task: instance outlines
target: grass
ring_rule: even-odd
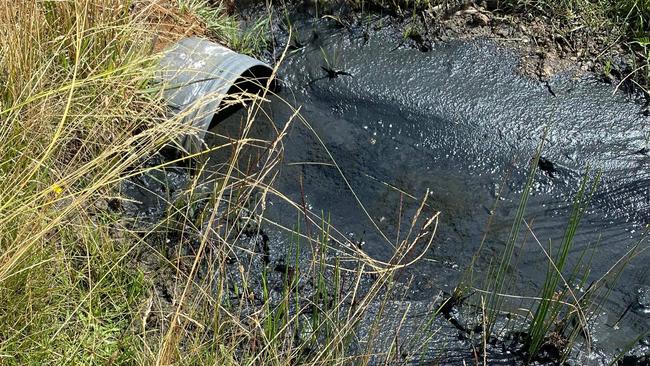
[[[229,15],[226,3],[222,2],[212,3],[205,0],[178,0],[181,14],[187,14],[198,17],[202,22],[206,29],[208,35],[220,42],[241,53],[254,56],[260,54],[268,45],[269,22],[266,16],[258,19],[246,27],[242,28],[239,21],[234,17]]]
[[[4,147],[0,153],[0,284],[0,357],[2,364],[121,364],[146,363],[152,352],[145,336],[136,331],[143,306],[152,295],[152,282],[132,259],[145,244],[109,206],[122,204],[117,188],[121,180],[146,168],[140,164],[187,129],[173,120],[165,120],[159,95],[150,87],[155,74],[155,55],[151,52],[154,44],[168,42],[177,37],[158,22],[162,10],[179,10],[174,16],[182,16],[182,9],[170,2],[92,1],[65,1],[21,2],[0,9],[0,80],[0,141]],[[247,42],[228,34],[224,37],[244,47]]]
[[[113,237],[109,232],[119,225],[119,219],[107,212],[104,205],[116,178],[141,157],[156,150],[179,130],[171,124],[160,123],[156,97],[143,92],[152,71],[146,44],[121,7],[107,8],[88,2],[20,2],[0,10],[1,55],[0,74],[4,80],[0,103],[0,139],[5,147],[0,154],[0,227],[3,233],[0,243],[0,352],[4,364],[99,363],[128,359],[137,353],[125,332],[131,321],[127,315],[135,311],[147,286],[141,272],[128,266],[133,247],[129,241]]]
[[[488,291],[490,295],[487,301],[488,305],[487,325],[486,334],[492,334],[497,314],[502,307],[503,298],[499,295],[504,293],[510,281],[511,265],[515,248],[518,242],[524,220],[524,216],[529,196],[534,182],[543,145],[544,136],[531,162],[528,177],[522,193],[513,224],[503,252],[500,259],[498,266],[488,274]]]
[[[574,246],[575,235],[579,232],[580,223],[599,184],[600,174],[592,176],[587,169],[575,195],[563,238],[559,246],[554,248],[550,239],[546,248],[541,242],[533,228],[533,221],[526,217],[526,207],[537,172],[544,140],[543,136],[535,154],[531,160],[527,179],[522,191],[518,205],[505,246],[497,251],[496,260],[485,253],[486,239],[492,225],[493,216],[489,217],[485,235],[470,263],[448,301],[455,306],[470,298],[476,310],[472,315],[481,320],[470,334],[476,332],[481,338],[474,337],[474,346],[482,351],[483,364],[487,362],[487,342],[496,342],[509,334],[514,335],[523,348],[519,355],[528,363],[541,362],[564,362],[581,346],[589,356],[592,351],[589,329],[593,314],[598,314],[628,263],[644,250],[642,246],[645,235],[605,273],[601,277],[587,285],[588,279],[593,277],[589,252],[597,242],[586,246],[575,260],[571,269],[567,269],[567,263]],[[528,240],[528,236],[532,237],[547,261],[547,272],[541,288],[536,296],[511,294],[517,266],[515,258],[517,246],[523,247]],[[523,320],[499,322],[505,318],[518,318],[517,311],[527,311],[523,321],[527,329],[519,330]],[[476,278],[476,267],[481,262],[486,267],[483,281]],[[583,289],[583,293],[578,297],[573,288]],[[476,292],[481,294],[479,300],[474,296]],[[512,305],[517,299],[520,304]],[[527,234],[522,241],[521,234]],[[492,211],[496,209],[498,198]],[[617,358],[622,358],[624,351]]]
[[[543,287],[539,296],[541,300],[536,309],[528,332],[531,338],[528,350],[529,355],[535,355],[539,353],[546,336],[551,333],[551,328],[555,325],[565,302],[570,301],[568,294],[569,289],[564,286],[558,289],[558,283],[575,283],[575,274],[565,281],[562,277],[568,256],[573,246],[575,237],[581,219],[588,207],[589,202],[598,184],[598,177],[587,192],[588,171],[585,176],[575,197],[573,208],[563,240],[558,249],[555,257],[549,262],[554,264],[549,266]],[[552,252],[550,242],[548,252]]]
[[[480,245],[468,268],[465,272],[451,299],[457,301],[474,289],[485,295],[474,301],[478,312],[477,318],[482,319],[480,331],[484,359],[488,339],[494,341],[514,331],[525,350],[521,355],[527,362],[565,362],[579,347],[583,347],[588,356],[592,351],[592,336],[588,331],[594,315],[601,311],[622,272],[630,261],[646,249],[642,246],[645,235],[606,272],[601,277],[587,285],[588,278],[592,278],[590,252],[593,246],[587,245],[576,259],[571,269],[567,268],[568,259],[573,250],[575,237],[579,230],[580,223],[599,184],[600,173],[591,178],[588,168],[575,195],[562,242],[555,249],[549,239],[547,248],[543,245],[526,217],[526,205],[534,179],[543,143],[540,144],[534,157],[531,161],[527,182],[522,191],[518,208],[514,218],[509,236],[504,248],[499,251],[495,264],[491,258],[487,266],[487,275],[482,285],[484,289],[476,288],[474,275],[475,267],[481,259],[485,260],[484,243]],[[530,297],[510,294],[515,280],[513,275],[516,264],[513,259],[517,245],[525,246],[527,239],[519,240],[523,230],[530,235],[547,261],[547,270],[543,285],[536,296]],[[516,332],[517,324],[511,330],[510,321],[499,323],[499,318],[516,316],[516,307],[527,312],[524,318],[527,329]],[[572,288],[584,289],[579,297]],[[521,300],[518,305],[512,306],[512,299]],[[622,357],[622,352],[617,359]]]

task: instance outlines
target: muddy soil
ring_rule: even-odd
[[[547,25],[516,27],[504,34],[518,38],[529,37],[531,41],[506,48],[502,38],[488,36],[513,25],[502,19],[477,22],[477,14],[489,15],[484,7],[465,8],[441,19],[443,25],[435,32],[425,17],[397,18],[392,16],[345,13],[341,16],[317,19],[309,10],[291,18],[292,39],[285,38],[290,25],[282,21],[276,22],[274,57],[289,43],[290,55],[280,71],[288,90],[281,95],[299,107],[329,151],[319,147],[311,132],[295,128],[288,141],[284,186],[285,192],[303,192],[314,209],[332,213],[332,222],[351,238],[363,244],[368,254],[386,259],[386,241],[369,227],[376,225],[391,237],[413,210],[404,196],[421,197],[428,189],[437,209],[442,212],[437,244],[430,256],[404,276],[416,278],[411,301],[433,297],[439,289],[451,290],[483,238],[491,218],[488,252],[497,255],[506,238],[530,158],[547,127],[547,142],[528,212],[543,241],[559,242],[567,222],[570,203],[586,167],[602,171],[602,182],[576,240],[572,266],[586,248],[593,248],[592,281],[608,271],[611,265],[638,241],[650,217],[647,153],[649,126],[642,94],[632,92],[612,96],[613,87],[566,51]],[[624,348],[648,327],[648,320],[638,293],[648,284],[644,255],[627,268],[621,281],[615,285],[602,313],[595,314],[598,345],[611,355]],[[520,247],[518,277],[510,291],[522,294],[539,287],[545,272],[539,248],[531,242]],[[346,176],[347,183],[325,165],[302,165],[297,162],[328,162],[330,153]],[[273,119],[280,122],[290,114],[276,103]],[[587,47],[586,61],[600,46]],[[412,31],[418,22],[424,31]],[[357,198],[367,207],[359,210]],[[357,196],[348,194],[351,187]]]
[[[635,67],[635,51],[621,42],[626,37],[615,27],[608,31],[578,24],[566,24],[566,21],[538,13],[502,8],[498,1],[450,1],[447,6],[441,5],[432,7],[411,9],[397,9],[368,4],[364,9],[356,8],[343,1],[321,4],[305,1],[298,6],[301,11],[315,17],[333,17],[341,27],[350,27],[376,15],[390,17],[389,24],[399,24],[402,30],[400,46],[412,47],[427,52],[436,44],[457,40],[489,40],[518,54],[518,71],[523,75],[537,80],[546,81],[559,74],[566,77],[577,78],[589,74],[625,93],[632,94],[642,102],[648,103],[650,97],[630,75]],[[260,14],[260,10],[250,11],[257,6],[254,1],[237,1],[233,6],[238,15],[245,20],[253,19]]]

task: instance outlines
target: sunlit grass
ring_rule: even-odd
[[[0,218],[0,354],[3,364],[124,364],[146,359],[145,342],[133,331],[142,303],[151,293],[151,284],[132,260],[142,241],[125,226],[121,217],[108,208],[108,201],[119,201],[117,186],[126,174],[138,169],[142,161],[185,132],[185,127],[164,118],[163,102],[149,86],[155,75],[155,56],[151,53],[157,28],[148,21],[155,6],[154,0],[136,8],[131,1],[21,1],[0,9],[0,77],[2,81],[0,96]]]

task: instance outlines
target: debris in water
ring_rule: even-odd
[[[329,67],[321,66],[321,70],[322,68],[327,74],[327,78],[332,79],[334,79],[341,75],[353,77],[351,74],[345,71],[341,70],[336,70]]]
[[[543,157],[540,157],[538,162],[538,166],[540,170],[544,171],[551,178],[555,178],[554,173],[558,172],[557,171],[554,164],[549,160]]]

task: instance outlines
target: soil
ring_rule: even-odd
[[[567,30],[567,26],[554,19],[548,17],[522,13],[506,14],[496,9],[475,5],[468,5],[451,13],[443,12],[428,12],[423,23],[428,23],[434,40],[445,41],[456,39],[468,39],[485,38],[490,39],[506,47],[517,50],[521,56],[520,70],[525,75],[543,80],[547,80],[556,74],[567,72],[579,77],[588,71],[608,77],[613,81],[617,80],[615,76],[623,77],[632,70],[624,59],[625,52],[620,44],[611,44],[611,34],[595,33],[593,29],[582,28]],[[615,60],[610,72],[604,73],[606,60]]]
[[[520,56],[519,70],[524,75],[537,80],[547,81],[559,74],[576,78],[591,74],[623,91],[645,97],[647,103],[650,99],[648,93],[629,75],[633,72],[635,63],[633,51],[623,44],[623,34],[615,29],[610,32],[578,24],[568,24],[562,20],[543,15],[514,10],[499,9],[495,1],[467,3],[453,7],[437,6],[423,10],[401,12],[385,8],[377,7],[362,11],[340,2],[317,7],[307,1],[302,3],[303,10],[315,16],[333,16],[344,27],[357,23],[370,14],[390,16],[396,22],[402,23],[404,38],[401,46],[413,47],[425,52],[429,51],[433,44],[461,40],[489,39],[501,46],[517,52]],[[246,19],[246,12],[251,9],[250,1],[235,2],[233,9]]]

